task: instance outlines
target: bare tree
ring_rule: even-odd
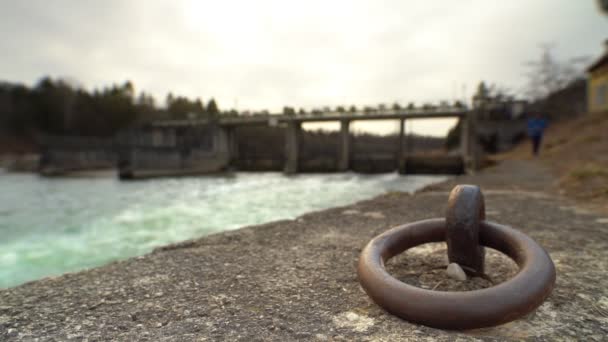
[[[283,108],[283,115],[288,116],[293,116],[297,113],[296,112],[295,108],[287,106],[286,106],[284,107]]]
[[[510,88],[503,85],[499,85],[495,83],[493,83],[488,86],[486,86],[484,82],[481,82],[479,86],[478,91],[483,91],[480,89],[483,89],[486,98],[490,99],[495,102],[508,101],[514,100],[515,96]]]
[[[599,7],[600,11],[601,11],[605,14],[608,14],[608,0],[597,0],[597,3]]]
[[[526,95],[532,99],[537,100],[546,98],[549,95],[566,87],[576,80],[584,77],[584,69],[590,58],[585,56],[575,57],[564,61],[558,60],[553,54],[551,44],[544,44],[540,46],[542,51],[539,60],[530,61],[526,63],[527,72],[526,75],[528,79],[525,91]]]

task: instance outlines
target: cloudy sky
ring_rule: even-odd
[[[600,15],[594,0],[521,0],[499,1],[477,0],[442,1],[434,0],[303,1],[265,0],[165,1],[161,0],[35,1],[0,1],[0,79],[34,84],[43,75],[69,78],[90,89],[128,80],[135,84],[137,90],[152,93],[161,105],[168,91],[206,100],[215,96],[222,108],[279,110],[284,104],[310,109],[316,106],[350,104],[359,105],[413,101],[417,103],[469,97],[480,79],[516,90],[521,90],[525,82],[523,64],[539,55],[539,44],[551,43],[558,58],[586,55],[596,57],[603,52],[602,42],[608,38],[608,16]]]

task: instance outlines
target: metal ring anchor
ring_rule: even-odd
[[[500,251],[514,260],[520,268],[519,272],[511,279],[495,286],[479,290],[458,292],[454,291],[435,291],[423,289],[401,282],[390,275],[384,268],[384,263],[392,257],[408,249],[424,243],[445,241],[449,220],[439,218],[420,221],[394,228],[372,239],[361,253],[358,266],[358,274],[361,285],[373,301],[389,312],[408,321],[437,328],[450,329],[472,329],[499,325],[516,319],[534,310],[549,296],[555,283],[556,275],[553,263],[546,251],[525,234],[512,228],[488,221],[480,221],[478,240],[480,244]],[[448,210],[448,215],[460,212]]]
[[[479,245],[479,236],[480,224],[485,218],[485,202],[479,187],[471,185],[458,185],[451,192],[448,201],[448,206],[446,214],[446,239],[449,263],[457,263],[466,270],[470,269],[469,273],[483,274],[485,257],[485,249]]]

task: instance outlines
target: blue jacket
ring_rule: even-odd
[[[532,137],[537,136],[542,136],[544,130],[547,126],[547,120],[543,118],[530,118],[527,123],[528,135]]]

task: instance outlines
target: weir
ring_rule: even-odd
[[[401,173],[453,173],[472,172],[479,167],[479,150],[477,146],[476,112],[469,110],[443,110],[439,111],[389,111],[377,113],[328,113],[321,115],[276,115],[221,118],[214,120],[168,120],[149,123],[122,133],[112,139],[107,139],[103,146],[78,143],[87,139],[71,138],[69,144],[48,143],[43,154],[44,169],[59,173],[63,173],[78,169],[93,169],[101,164],[107,167],[117,166],[120,178],[138,178],[213,173],[235,168],[243,156],[239,150],[238,128],[248,126],[279,127],[284,133],[283,171],[288,174],[303,172],[349,171],[374,172],[374,165],[380,165],[381,170],[397,170]],[[456,118],[461,122],[460,149],[456,155],[434,156],[414,155],[411,142],[406,139],[405,126],[409,119]],[[390,120],[399,122],[399,132],[396,149],[389,155],[368,151],[364,156],[354,154],[353,138],[350,134],[351,122],[372,120]],[[303,137],[302,126],[305,122],[339,122],[338,147],[333,158],[325,157],[307,162],[303,158],[302,149]],[[67,152],[71,157],[64,158]]]
[[[475,122],[475,111],[414,112],[397,111],[392,113],[331,115],[296,117],[282,117],[278,120],[286,123],[285,137],[285,148],[286,158],[285,173],[292,174],[299,172],[299,156],[301,128],[301,123],[312,122],[319,122],[338,121],[340,125],[339,137],[340,141],[339,151],[337,157],[337,171],[349,171],[351,164],[351,138],[349,132],[351,122],[359,120],[399,120],[399,131],[397,151],[395,157],[395,168],[402,173],[427,173],[429,169],[436,169],[435,173],[460,173],[464,171],[471,172],[478,168],[478,151],[476,147]],[[450,156],[416,157],[414,162],[408,162],[410,157],[410,148],[405,141],[405,120],[422,119],[431,118],[457,118],[461,120],[461,148],[459,157]],[[251,124],[260,119],[252,118],[249,122],[244,119],[240,124]],[[240,123],[231,121],[232,126]],[[424,171],[418,171],[420,164]]]

